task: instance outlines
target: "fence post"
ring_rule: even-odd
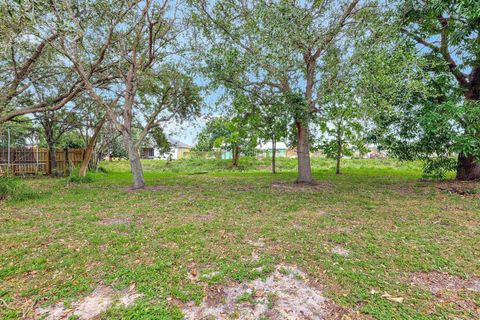
[[[47,155],[47,174],[50,175],[52,174],[51,159],[51,153],[49,148],[48,147],[46,151]]]
[[[66,147],[64,150],[64,161],[63,172],[64,176],[67,176],[67,168],[68,160],[67,162],[68,158],[68,150]]]
[[[10,175],[11,171],[10,165],[11,161],[11,142],[10,129],[8,126],[7,131],[8,137],[7,154],[8,152],[7,168],[7,176]]]

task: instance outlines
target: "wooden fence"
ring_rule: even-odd
[[[47,148],[40,148],[32,147],[30,148],[10,148],[10,150],[3,148],[0,149],[0,176],[5,174],[18,175],[41,174],[52,174],[52,167],[51,162],[52,156]],[[85,150],[83,149],[69,149],[63,150],[57,149],[55,153],[55,157],[57,165],[57,173],[67,175],[70,167],[75,167],[80,165],[84,158]]]

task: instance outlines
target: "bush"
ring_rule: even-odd
[[[0,177],[0,200],[12,199],[17,200],[26,200],[34,198],[38,195],[28,186],[20,179],[15,177]]]

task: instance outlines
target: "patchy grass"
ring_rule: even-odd
[[[35,178],[24,182],[38,195],[33,199],[0,201],[0,319],[12,319],[33,316],[36,310],[60,303],[66,308],[85,300],[101,285],[121,293],[134,285],[139,297],[130,306],[115,305],[99,316],[104,319],[182,319],[182,305],[194,302],[198,305],[214,290],[268,278],[280,264],[294,266],[305,273],[311,286],[321,288],[322,295],[352,317],[384,319],[475,319],[479,317],[480,293],[474,290],[461,290],[452,294],[439,296],[411,280],[415,275],[435,272],[470,281],[479,277],[480,202],[476,194],[451,192],[455,185],[442,182],[420,182],[421,168],[417,163],[404,165],[392,160],[346,160],[343,175],[333,175],[334,162],[324,159],[313,159],[315,177],[322,185],[298,188],[291,184],[295,179],[294,160],[280,160],[280,174],[270,174],[261,160],[250,165],[242,172],[229,169],[227,161],[186,160],[173,162],[167,169],[165,162],[145,161],[146,179],[150,189],[136,192],[128,192],[131,179],[126,162],[103,163],[108,173],[93,174],[91,183],[71,183],[67,179]],[[268,292],[264,304],[273,306],[281,293]],[[472,183],[467,190],[477,190],[478,186]],[[348,255],[338,254],[338,248],[347,251]]]

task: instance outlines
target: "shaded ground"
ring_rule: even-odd
[[[438,189],[444,192],[455,194],[458,194],[463,196],[472,197],[480,199],[480,187],[478,182],[474,181],[443,181],[436,183]]]
[[[222,305],[236,306],[241,311],[254,313],[275,305],[274,291],[280,291],[287,302],[296,296],[287,288],[294,284],[323,301],[321,311],[313,307],[307,312],[323,311],[334,310],[330,318],[421,319],[478,319],[480,293],[463,283],[452,290],[439,290],[434,294],[429,286],[438,282],[419,276],[424,273],[453,275],[466,281],[479,278],[480,202],[476,196],[467,196],[438,189],[446,183],[419,182],[420,169],[399,166],[395,164],[351,160],[341,176],[333,174],[334,162],[316,168],[315,179],[326,186],[317,190],[300,188],[293,184],[295,172],[285,172],[274,175],[267,172],[219,172],[198,175],[144,170],[148,186],[165,186],[157,191],[124,192],[131,182],[130,173],[112,168],[105,174],[94,174],[92,183],[74,184],[62,179],[33,179],[26,182],[35,190],[40,190],[38,197],[21,201],[0,202],[0,319],[34,318],[36,310],[58,306],[73,311],[101,285],[121,294],[135,282],[135,292],[142,295],[128,306],[115,302],[102,309],[95,319],[182,319],[184,310],[201,310],[207,300],[222,310],[232,310]],[[276,270],[279,264],[303,271],[299,278]],[[220,301],[226,290],[242,297]],[[205,170],[196,164],[178,163],[199,170]],[[413,284],[412,275],[417,275],[423,281]],[[278,272],[282,286],[271,277]],[[251,291],[257,285],[272,295],[259,290]],[[290,164],[282,163],[282,171]]]
[[[309,191],[315,191],[319,192],[326,189],[332,188],[332,184],[330,183],[316,181],[310,184],[303,183],[295,183],[287,182],[289,183],[281,182],[276,182],[272,183],[271,187],[274,188],[283,190],[294,191],[302,192]]]
[[[147,191],[158,191],[165,190],[169,187],[161,185],[160,185],[156,185],[152,186],[146,186],[142,188],[137,188],[131,187],[123,188],[124,191],[129,193]]]
[[[476,292],[480,292],[480,278],[476,278],[464,279],[457,276],[453,276],[445,273],[437,272],[422,272],[412,275],[412,284],[420,286],[428,290],[434,294],[444,291],[461,291],[468,290]]]
[[[433,308],[437,308],[438,305],[453,305],[458,309],[463,310],[466,315],[465,318],[480,319],[480,306],[477,300],[469,293],[480,294],[480,278],[475,277],[466,279],[440,272],[433,271],[435,272],[419,272],[412,275],[411,280],[411,284],[413,285],[429,291],[434,295],[432,302],[434,304]]]

